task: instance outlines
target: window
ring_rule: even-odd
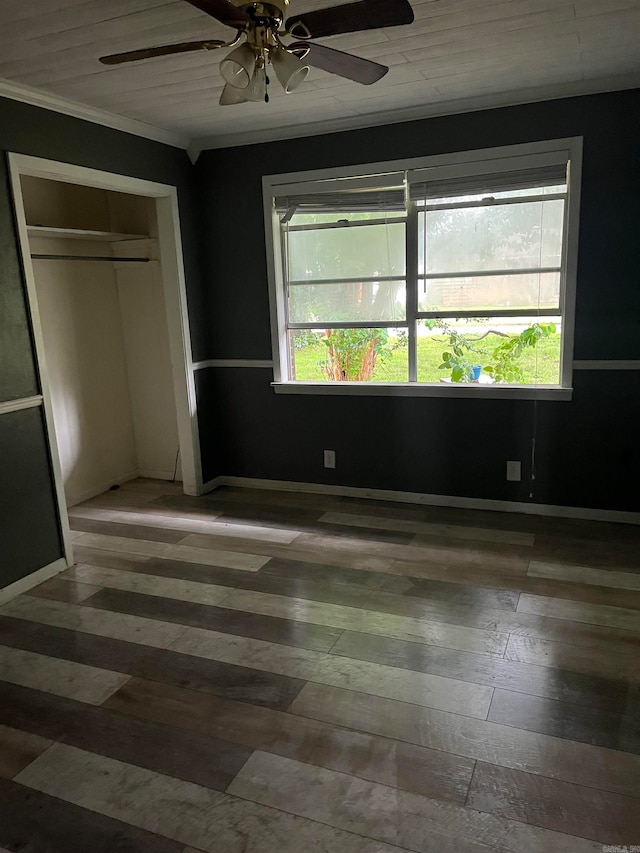
[[[334,393],[384,393],[498,396],[570,396],[576,224],[570,211],[577,207],[580,140],[565,140],[412,162],[383,171],[364,167],[334,175],[277,176],[265,179],[265,200],[273,247],[270,262],[277,390]]]

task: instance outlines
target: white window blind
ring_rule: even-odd
[[[452,198],[494,192],[506,192],[534,187],[545,187],[565,184],[567,176],[568,152],[554,152],[554,156],[546,155],[542,156],[533,161],[529,158],[509,158],[505,160],[494,160],[478,163],[465,163],[456,167],[413,170],[408,172],[409,192],[410,198],[415,201],[443,198]]]

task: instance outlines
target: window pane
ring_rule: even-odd
[[[293,323],[310,322],[327,322],[401,320],[405,319],[406,311],[405,283],[398,281],[392,282],[371,282],[310,285],[294,285],[289,288],[289,321]]]
[[[288,272],[290,281],[319,280],[339,280],[347,278],[371,278],[393,276],[404,276],[405,264],[405,225],[403,222],[377,225],[288,232]]]
[[[452,278],[420,279],[418,285],[418,297],[419,311],[441,311],[454,314],[456,310],[474,310],[519,309],[530,310],[548,308],[559,308],[560,273],[529,273],[510,275],[496,275]]]
[[[539,385],[543,384],[558,385],[560,380],[561,334],[561,317],[536,318],[532,317],[453,320],[424,321],[418,324],[417,353],[418,382]]]
[[[408,382],[408,354],[406,329],[328,329],[319,332],[303,330],[290,331],[290,356],[292,367],[292,378],[298,381],[331,382],[349,381],[374,382]]]
[[[488,205],[481,207],[428,211],[419,213],[419,271],[424,275],[426,253],[426,272],[431,273],[560,266],[561,260],[564,199],[546,201]]]

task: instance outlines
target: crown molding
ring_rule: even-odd
[[[60,113],[134,135],[186,150],[189,145],[189,139],[177,133],[71,100],[31,87],[0,78],[0,97],[6,98]]]
[[[640,87],[640,72],[629,75],[578,81],[510,92],[468,97],[451,101],[427,104],[396,110],[352,116],[331,120],[284,126],[276,129],[267,129],[211,136],[193,139],[189,146],[190,157],[194,163],[202,151],[318,135],[380,126],[477,111],[515,106],[529,103],[632,89]]]
[[[181,134],[24,85],[0,78],[0,97],[6,98],[60,113],[134,135],[186,150],[192,163],[196,162],[201,152],[207,150],[233,147],[354,130],[490,109],[502,108],[543,101],[640,88],[640,72],[634,74],[540,87],[506,93],[491,94],[363,115],[357,115],[326,121],[288,125],[274,129],[258,129],[241,133],[221,134],[191,139]]]

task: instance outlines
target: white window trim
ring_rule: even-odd
[[[273,389],[276,393],[297,394],[459,397],[481,399],[538,399],[569,400],[572,395],[572,381],[582,155],[583,137],[572,137],[560,139],[377,163],[264,176],[262,181],[274,373]],[[551,386],[477,385],[409,382],[403,383],[302,382],[289,379],[285,294],[283,277],[279,220],[273,204],[273,198],[287,189],[305,184],[312,187],[318,181],[338,181],[345,178],[357,178],[366,182],[372,176],[412,170],[448,166],[455,172],[473,171],[482,163],[481,169],[488,169],[491,160],[502,161],[507,157],[528,158],[547,153],[552,157],[563,152],[567,154],[570,164],[567,183],[567,209],[563,251],[564,283],[560,307],[563,322],[560,384]],[[411,271],[407,268],[407,280]]]

